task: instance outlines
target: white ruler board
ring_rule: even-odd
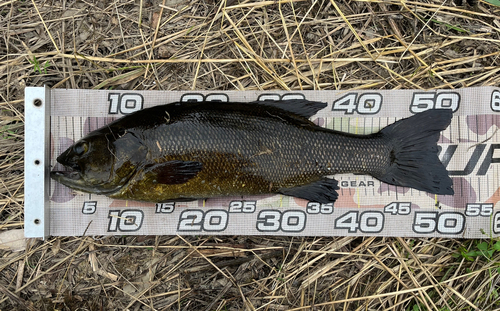
[[[98,235],[278,235],[301,236],[390,236],[411,237],[426,236],[468,238],[487,238],[500,236],[500,134],[500,88],[482,87],[451,90],[423,91],[419,90],[313,91],[288,92],[280,91],[207,91],[185,92],[178,91],[80,90],[38,88],[26,88],[26,173],[25,232],[27,237]],[[448,108],[454,111],[452,123],[441,135],[439,142],[439,156],[454,181],[455,196],[438,196],[408,188],[387,185],[367,175],[344,174],[334,176],[339,182],[339,199],[333,204],[320,204],[282,195],[222,198],[161,204],[117,200],[98,195],[78,193],[48,178],[48,171],[61,169],[55,158],[76,141],[88,133],[122,116],[144,108],[173,102],[194,100],[244,102],[259,100],[273,100],[299,98],[325,102],[329,105],[310,119],[318,125],[337,130],[358,134],[373,133],[401,118],[432,108]],[[41,107],[34,105],[35,98],[43,102]]]

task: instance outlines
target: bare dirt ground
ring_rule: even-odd
[[[3,0],[0,4],[0,195],[0,233],[23,228],[23,99],[25,87],[48,85],[55,88],[170,90],[377,89],[450,89],[478,86],[500,86],[500,8],[494,0],[458,3],[450,0],[395,1],[241,1],[137,0],[133,1]],[[46,241],[29,240],[24,250],[15,252],[0,244],[0,310],[422,310],[494,310],[500,308],[499,283],[500,242],[427,238],[327,238],[253,237],[244,235],[229,237],[134,236],[50,238]]]

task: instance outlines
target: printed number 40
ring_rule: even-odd
[[[382,95],[378,93],[368,93],[362,94],[358,99],[358,93],[348,93],[348,94],[335,101],[332,108],[333,111],[345,111],[345,114],[352,114],[357,111],[360,114],[375,114],[379,112],[381,107],[382,101]]]
[[[335,229],[348,229],[348,233],[356,233],[358,230],[364,233],[378,233],[382,231],[384,227],[384,213],[377,211],[368,211],[361,213],[352,211],[344,214],[335,220]]]

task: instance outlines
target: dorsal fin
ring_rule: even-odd
[[[271,107],[275,107],[290,112],[308,119],[319,111],[327,106],[327,103],[314,101],[310,101],[303,99],[294,99],[290,100],[276,101],[270,100],[253,102],[252,104],[257,104]]]

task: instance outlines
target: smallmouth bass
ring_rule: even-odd
[[[368,174],[385,183],[413,188],[435,194],[453,194],[452,181],[437,155],[437,143],[441,133],[451,123],[452,111],[447,109],[429,110],[398,121],[373,134],[357,135],[326,129],[312,123],[309,118],[320,110],[326,107],[326,103],[297,100],[243,103],[205,102],[175,103],[148,108],[123,117],[83,137],[59,156],[56,160],[70,170],[50,172],[53,179],[75,190],[104,195],[112,198],[153,202],[182,201],[215,197],[278,193],[321,203],[335,202],[338,196],[338,181],[325,177],[341,173],[359,173]]]

